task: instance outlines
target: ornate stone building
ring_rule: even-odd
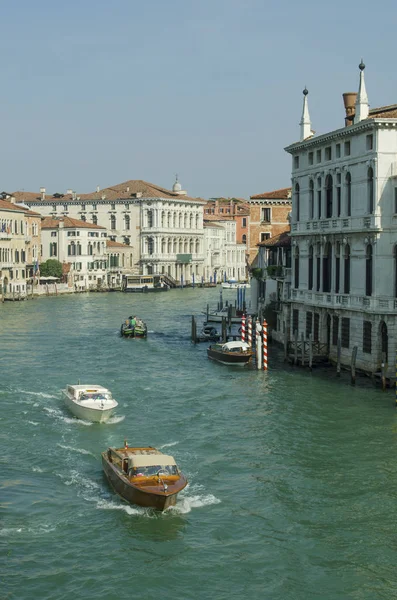
[[[300,141],[292,144],[285,149],[292,157],[293,208],[291,226],[292,252],[292,272],[291,315],[284,313],[291,340],[295,332],[327,344],[331,358],[336,359],[338,343],[340,339],[342,364],[350,365],[353,348],[357,346],[357,367],[371,372],[379,370],[382,362],[389,363],[388,374],[395,377],[394,358],[396,349],[397,271],[397,104],[369,110],[364,78],[364,66],[361,62],[358,94],[352,93],[343,94],[346,112],[344,127],[315,137],[311,129],[306,88],[304,94]]]
[[[171,191],[141,180],[131,180],[123,183],[88,194],[78,195],[71,190],[64,194],[46,195],[46,189],[42,187],[40,193],[16,192],[12,195],[18,201],[22,201],[45,216],[58,217],[65,216],[103,226],[108,232],[108,239],[131,246],[134,260],[134,270],[143,274],[162,273],[169,275],[170,280],[189,282],[193,273],[198,277],[202,276],[204,255],[203,242],[203,200],[188,197],[177,179]]]

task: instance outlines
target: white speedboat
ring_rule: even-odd
[[[230,279],[226,282],[222,282],[222,288],[225,289],[250,289],[250,284],[246,282],[238,282],[234,279]]]
[[[113,399],[110,391],[102,386],[94,385],[79,385],[68,385],[66,389],[62,391],[66,406],[75,416],[81,419],[96,422],[103,422],[107,421],[118,405],[117,401]]]
[[[224,318],[228,321],[229,317],[229,307],[225,305],[222,309],[215,311],[202,313],[206,316],[208,322],[217,322],[221,323]],[[236,315],[235,307],[232,307],[232,314],[230,322],[234,324],[241,324],[242,319],[242,315]]]

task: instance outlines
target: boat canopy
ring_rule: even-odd
[[[246,351],[250,349],[250,345],[245,342],[239,341],[231,341],[222,345],[222,350],[225,351],[237,350],[238,349],[244,351]]]
[[[162,454],[152,454],[148,455],[132,455],[128,456],[128,467],[131,468],[136,467],[157,466],[167,466],[176,465],[175,459],[171,456]]]

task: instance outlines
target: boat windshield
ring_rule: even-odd
[[[110,394],[106,394],[101,392],[89,393],[85,392],[87,393],[82,393],[80,397],[80,400],[99,400],[101,401],[110,399]]]
[[[134,477],[139,476],[148,477],[155,476],[159,473],[162,475],[178,475],[178,470],[176,465],[153,465],[151,466],[134,467],[130,469],[130,476]]]

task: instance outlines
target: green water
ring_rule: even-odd
[[[183,290],[151,295],[97,294],[0,304],[0,437],[1,441],[0,512],[0,598],[16,600],[55,600],[202,599],[228,600],[238,598],[279,600],[338,599],[375,600],[397,598],[397,425],[393,392],[384,393],[359,381],[355,389],[336,377],[333,371],[312,374],[284,367],[279,353],[270,345],[270,371],[265,374],[252,369],[234,369],[207,360],[205,343],[194,346],[189,341],[190,315],[217,301],[217,290]],[[126,437],[130,445],[155,445],[174,455],[190,482],[174,509],[162,514],[127,505],[110,490],[102,475],[100,453],[110,445],[121,445]],[[72,418],[61,401],[60,389],[79,380],[108,386],[120,404],[116,414],[107,425],[92,424]],[[122,321],[133,312],[146,320],[150,332],[147,340],[124,340],[117,335]]]

